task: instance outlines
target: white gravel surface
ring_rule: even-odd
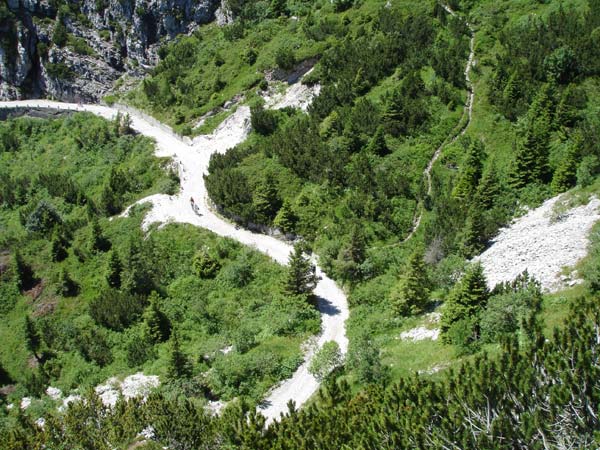
[[[208,198],[202,174],[206,174],[211,153],[223,153],[244,140],[250,131],[250,112],[248,106],[241,106],[211,134],[194,138],[192,145],[188,145],[161,127],[153,125],[136,114],[131,114],[132,129],[156,140],[156,156],[170,157],[180,166],[181,190],[178,195],[172,196],[157,194],[142,200],[137,203],[151,202],[152,208],[142,223],[146,230],[150,224],[174,222],[186,223],[205,228],[225,237],[229,237],[263,252],[282,265],[287,263],[292,246],[272,237],[238,228],[214,214],[208,206]],[[347,300],[341,289],[317,267],[317,275],[321,278],[315,290],[322,319],[321,333],[318,339],[319,347],[332,340],[337,342],[343,354],[347,353],[348,343],[345,327],[345,322],[349,315]],[[274,388],[263,402],[260,411],[266,418],[268,423],[279,418],[281,413],[287,412],[287,402],[292,399],[299,408],[318,390],[319,382],[308,372],[309,356],[291,377]],[[86,111],[110,119],[117,115],[118,109],[96,105],[82,105],[41,100],[0,102],[0,108],[31,107],[44,107]],[[295,99],[307,98],[297,92],[302,89],[297,84],[290,87],[287,94],[271,103],[273,107],[293,106]],[[193,212],[189,198],[194,197],[198,210]]]
[[[46,393],[51,399],[55,400],[59,400],[62,396],[63,394],[61,390],[57,388],[50,386],[46,389]]]
[[[440,330],[436,328],[437,329],[430,329],[420,326],[401,333],[399,338],[402,340],[410,340],[414,342],[419,341],[426,339],[437,340],[439,336]]]
[[[58,408],[59,412],[61,412],[67,409],[68,405],[74,402],[77,402],[81,400],[81,396],[76,394],[71,394],[64,399],[62,405]]]
[[[26,410],[31,405],[32,399],[29,397],[23,397],[21,400],[20,405],[20,409],[22,410]]]
[[[547,292],[555,292],[565,287],[565,281],[560,277],[563,267],[572,267],[587,254],[588,238],[591,228],[600,218],[598,210],[600,200],[594,198],[586,205],[573,208],[557,216],[553,209],[562,196],[557,196],[547,201],[540,207],[530,211],[524,216],[515,220],[513,224],[501,230],[490,248],[473,260],[482,262],[489,287],[494,287],[498,282],[510,281],[525,270],[541,282],[543,289]]]
[[[289,87],[284,93],[270,92],[264,97],[265,99],[266,106],[271,109],[281,109],[287,107],[299,108],[306,112],[312,101],[320,92],[320,85],[317,84],[312,86],[303,85],[302,83],[295,83]]]
[[[154,375],[145,375],[142,373],[137,373],[127,377],[121,382],[116,378],[111,378],[104,384],[96,386],[95,391],[100,398],[104,405],[113,407],[121,394],[127,401],[127,399],[141,397],[145,398],[152,390],[160,385],[159,377]]]

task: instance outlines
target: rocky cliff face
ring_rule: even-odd
[[[220,0],[0,0],[0,99],[19,99],[45,96],[67,101],[94,101],[102,97],[125,72],[138,79],[155,65],[158,59],[157,52],[160,44],[180,34],[189,32],[199,25],[212,21],[220,4]]]

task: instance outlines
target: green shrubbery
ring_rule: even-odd
[[[252,396],[257,401],[272,384],[290,375],[301,361],[300,340],[319,331],[319,313],[303,299],[284,293],[286,271],[255,252],[191,226],[170,226],[144,235],[140,229],[144,208],[133,207],[129,218],[105,219],[126,205],[171,183],[170,175],[164,171],[147,139],[129,134],[122,117],[110,122],[87,115],[74,114],[68,118],[46,121],[23,118],[0,124],[0,166],[2,205],[0,220],[3,229],[1,245],[13,253],[2,254],[0,281],[1,336],[8,341],[0,350],[0,363],[17,385],[17,395],[41,395],[50,383],[67,392],[78,387],[84,389],[114,376],[140,370],[160,375],[166,384],[165,391],[193,395]],[[42,414],[53,409],[54,405],[34,407]],[[40,363],[30,368],[27,361],[34,356]],[[220,353],[231,344],[235,350],[229,354]],[[215,375],[209,380],[205,376],[208,371]],[[23,327],[23,316],[31,317]]]

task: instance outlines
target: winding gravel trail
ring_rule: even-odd
[[[137,114],[129,112],[132,120],[132,128],[137,132],[156,140],[156,156],[169,157],[179,166],[181,181],[180,194],[173,196],[158,194],[142,199],[136,203],[152,203],[152,208],[142,222],[145,229],[153,223],[167,223],[172,222],[187,223],[210,230],[221,236],[229,237],[266,254],[282,265],[287,263],[292,246],[275,238],[236,227],[215,214],[209,206],[208,196],[203,177],[207,172],[211,153],[222,153],[245,140],[250,130],[250,112],[248,106],[241,106],[211,134],[197,137],[189,144],[180,139],[165,127],[154,124]],[[348,350],[345,322],[349,315],[347,300],[343,291],[317,266],[317,274],[320,278],[315,290],[321,315],[321,334],[316,338],[319,349],[326,341],[336,341],[344,355]],[[287,412],[287,401],[294,400],[296,407],[303,405],[318,389],[320,383],[307,371],[312,354],[307,354],[304,362],[289,379],[284,381],[274,388],[264,400],[259,410],[266,418],[268,423],[279,419],[281,413]],[[47,108],[57,110],[86,111],[111,120],[119,113],[118,109],[105,106],[55,102],[46,100],[26,100],[24,101],[0,102],[0,108]],[[298,87],[291,86],[292,95],[271,102],[270,107],[290,106],[290,98],[307,98],[298,94]],[[192,210],[190,202],[192,196],[198,208],[198,214]]]
[[[474,60],[474,46],[475,34],[474,30],[469,22],[465,21],[470,33],[469,50],[469,54],[465,68],[464,73],[467,89],[467,98],[462,115],[456,128],[452,130],[451,134],[444,140],[436,150],[425,169],[423,175],[426,180],[427,186],[427,195],[431,195],[432,185],[431,173],[434,165],[440,156],[444,148],[453,143],[461,136],[465,133],[472,120],[472,113],[474,98],[474,88],[471,80],[470,75]],[[413,221],[412,229],[402,243],[407,242],[417,231],[420,225],[423,214],[423,207],[421,206]],[[445,4],[440,4],[450,15],[456,16],[455,11]],[[465,115],[467,119],[464,121]]]

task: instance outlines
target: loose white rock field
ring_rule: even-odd
[[[600,200],[594,197],[586,204],[559,213],[560,208],[557,204],[564,196],[558,196],[546,201],[541,207],[530,211],[525,215],[515,220],[509,227],[502,229],[493,242],[492,246],[474,260],[482,263],[489,287],[493,287],[498,283],[512,280],[525,270],[541,282],[543,290],[547,292],[555,292],[565,287],[568,281],[560,277],[564,267],[572,267],[586,255],[589,241],[589,234],[592,227],[600,218],[598,210]]]

